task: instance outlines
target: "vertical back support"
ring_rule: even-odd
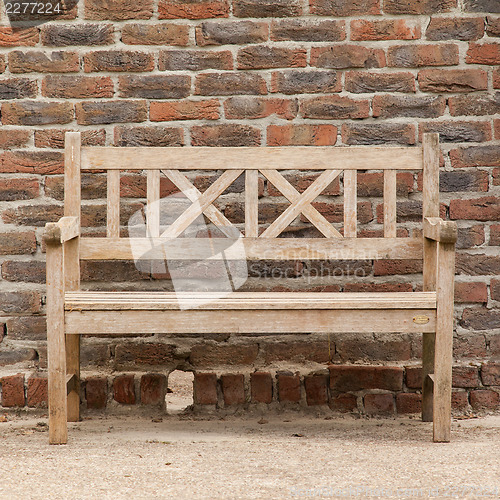
[[[147,170],[147,213],[146,217],[147,221],[147,235],[150,237],[159,237],[160,233],[160,206],[159,202],[160,198],[160,170]]]
[[[107,175],[107,237],[114,238],[119,238],[120,222],[120,170],[108,170]]]
[[[81,211],[81,176],[80,172],[81,156],[81,137],[79,132],[66,133],[65,146],[65,178],[64,201],[64,216],[76,216],[80,221]],[[75,377],[71,392],[67,395],[67,421],[79,421],[80,393],[80,335],[68,335],[65,340],[66,350],[66,373]],[[80,285],[79,237],[64,243],[64,249],[65,289],[69,291],[78,290]]]
[[[357,233],[357,170],[345,170],[344,173],[344,237],[356,237]]]
[[[247,170],[245,174],[245,237],[258,237],[258,170]]]
[[[396,187],[397,189],[396,180],[396,170],[384,170],[384,194],[383,192],[384,200],[384,237],[396,237]]]

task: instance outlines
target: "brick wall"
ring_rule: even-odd
[[[62,216],[63,131],[81,130],[86,145],[203,146],[419,144],[423,132],[439,131],[442,143],[441,199],[443,216],[459,223],[457,263],[454,404],[458,409],[499,408],[500,370],[500,4],[495,0],[185,0],[84,0],[59,19],[23,30],[0,27],[0,370],[3,407],[43,405],[46,400],[44,250],[41,238],[43,225]],[[332,335],[330,342],[319,336],[220,336],[120,338],[82,340],[83,387],[81,396],[89,408],[111,404],[157,403],[164,395],[167,373],[175,368],[195,371],[195,402],[200,405],[286,402],[307,405],[328,404],[333,408],[377,413],[418,411],[420,336]],[[421,282],[420,267],[412,261],[312,263],[265,263],[252,269],[246,289],[418,290]],[[91,288],[160,286],[157,276],[139,273],[131,263],[96,263],[85,263],[81,276]],[[381,227],[381,176],[368,172],[359,174],[360,234],[375,236]],[[398,178],[400,236],[417,229],[421,206],[421,177],[401,172]],[[83,178],[83,222],[86,233],[102,233],[105,179],[98,175]],[[145,179],[130,174],[122,175],[123,221],[144,204]],[[271,185],[262,184],[260,221],[264,227],[283,209],[283,200]],[[239,224],[242,220],[242,194],[237,185],[218,202],[228,218]],[[318,199],[317,206],[333,223],[342,221],[338,206],[326,198]],[[310,174],[289,179],[302,190],[311,182]],[[332,198],[341,192],[340,183],[332,184],[326,194]],[[199,175],[193,179],[202,190],[211,177]],[[298,236],[309,234],[305,219],[295,229]],[[164,181],[162,195],[171,193],[174,186]],[[108,284],[119,275],[123,283]]]

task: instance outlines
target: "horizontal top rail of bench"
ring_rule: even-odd
[[[217,147],[81,147],[81,168],[85,170],[135,170],[168,169],[191,170],[274,169],[327,170],[332,169],[353,170],[423,170],[423,157],[422,148],[394,147],[371,147],[367,146],[351,147],[298,147]]]

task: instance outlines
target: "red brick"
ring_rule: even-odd
[[[500,220],[500,204],[499,199],[493,196],[488,196],[484,197],[469,200],[465,199],[450,200],[450,219],[469,219],[485,221]]]
[[[488,349],[490,356],[491,356],[497,359],[500,358],[500,335],[490,334],[488,340]]]
[[[439,122],[434,121],[419,124],[419,140],[422,140],[423,133],[440,133],[440,142],[444,143],[449,142],[484,142],[492,140],[491,125],[490,121],[443,121]]]
[[[154,69],[154,60],[152,55],[144,52],[135,51],[117,50],[111,50],[107,51],[97,51],[85,54],[83,58],[85,72],[96,72],[100,71],[119,72],[133,72],[150,71]]]
[[[252,402],[263,403],[270,404],[273,399],[273,382],[271,374],[267,372],[254,372],[250,374],[251,390],[251,398]]]
[[[69,46],[85,46],[108,45],[113,43],[113,37],[114,29],[112,24],[95,24],[86,23],[82,24],[47,24],[41,27],[41,41],[43,45],[50,46],[64,47]]]
[[[0,99],[3,100],[30,98],[36,97],[38,90],[37,82],[26,78],[8,78],[0,81]]]
[[[435,92],[439,93],[448,92],[470,92],[483,90],[487,90],[487,73],[481,69],[426,69],[418,72],[418,80],[421,92]]]
[[[205,22],[196,27],[195,33],[196,39],[197,46],[237,44],[242,45],[268,41],[268,23],[249,21],[238,21],[232,20],[230,21],[217,21]]]
[[[229,17],[230,8],[228,0],[160,0],[158,7],[159,19],[202,19],[224,17]]]
[[[379,68],[386,65],[385,52],[381,49],[373,49],[357,45],[337,45],[326,47],[313,47],[311,50],[311,66],[333,69],[340,69],[357,67],[362,68]]]
[[[196,344],[191,350],[190,357],[190,361],[194,366],[201,367],[210,367],[222,365],[250,365],[254,363],[258,353],[258,346],[255,344],[240,344],[228,345],[206,344]]]
[[[300,108],[301,113],[304,118],[319,119],[341,119],[339,120],[368,118],[370,110],[370,105],[368,100],[355,100],[342,96],[333,95],[331,96],[318,97],[301,101]]]
[[[219,119],[220,115],[219,110],[220,105],[218,100],[212,99],[213,100],[195,101],[163,102],[152,102],[150,105],[150,121],[192,120],[204,119],[213,120]]]
[[[337,138],[337,127],[330,125],[312,125],[304,124],[302,125],[271,125],[267,127],[267,142],[268,146],[297,146],[301,145],[320,146],[335,145]]]
[[[374,261],[374,275],[379,276],[399,274],[417,274],[422,272],[422,262],[419,260],[401,260],[387,259],[385,260],[378,260]]]
[[[487,288],[486,283],[478,282],[455,282],[455,301],[458,303],[486,303],[488,299],[487,296]]]
[[[290,120],[296,117],[298,112],[298,106],[297,101],[292,99],[249,97],[244,97],[237,96],[227,99],[224,103],[225,119],[257,119],[264,118],[268,116],[275,115],[280,118]]]
[[[308,70],[304,71],[296,70],[288,70],[290,71],[276,72],[272,74],[271,87],[271,92],[278,92],[290,95],[301,93],[328,93],[341,91],[341,82],[336,71],[320,71]]]
[[[486,30],[486,31],[489,36],[496,37],[500,37],[500,17],[491,16],[487,16],[486,21],[487,21]],[[482,17],[481,20],[482,22]]]
[[[307,63],[306,58],[307,54],[305,49],[294,49],[283,47],[270,47],[262,45],[256,45],[242,48],[238,51],[237,58],[238,69],[242,70],[249,69],[263,69],[287,67],[305,67]]]
[[[411,117],[434,118],[443,115],[446,109],[446,101],[444,97],[438,96],[424,96],[420,97],[412,96],[380,95],[376,95],[373,100],[373,116],[385,118],[404,117]]]
[[[332,410],[342,412],[352,412],[357,410],[357,397],[351,394],[338,394],[331,397],[329,405]]]
[[[500,405],[500,394],[492,390],[476,390],[470,392],[470,403],[473,409],[476,410],[484,409],[491,410],[497,410]]]
[[[27,381],[27,405],[30,407],[39,407],[46,408],[48,405],[48,381],[46,376],[40,376],[32,375]]]
[[[167,390],[167,379],[165,375],[154,373],[149,373],[141,376],[140,382],[141,404],[146,405],[157,405],[164,408],[165,402],[165,398]]]
[[[451,401],[452,409],[457,410],[465,410],[468,406],[468,393],[465,391],[452,391],[452,396]]]
[[[452,383],[453,387],[460,388],[474,388],[479,386],[479,379],[478,368],[474,366],[455,366],[453,368]]]
[[[94,376],[86,379],[85,388],[85,392],[87,404],[87,409],[104,409],[107,403],[108,389],[108,385],[107,378],[103,377]]]
[[[149,19],[153,14],[153,0],[142,0],[138,2],[131,0],[107,0],[103,2],[102,0],[85,0],[85,18],[95,20],[108,20],[119,21],[131,19]]]
[[[394,414],[394,396],[391,394],[368,394],[364,396],[364,409],[367,414]]]
[[[398,19],[396,20],[371,21],[367,20],[355,20],[351,21],[351,40],[360,41],[395,40],[410,40],[420,38],[421,34],[420,26],[415,22]]]
[[[0,201],[9,201],[33,199],[39,196],[40,190],[39,180],[35,178],[23,178],[19,179],[15,178],[9,178],[5,179],[0,179]]]
[[[480,44],[474,43],[470,43],[469,48],[466,55],[466,64],[475,64],[496,65],[500,64],[500,43],[486,43]]]
[[[196,86],[195,95],[238,95],[247,94],[252,95],[267,94],[267,88],[265,80],[259,75],[252,73],[205,73],[197,76],[196,81]]]
[[[135,385],[135,378],[133,374],[129,375],[121,375],[114,378],[113,383],[113,397],[116,402],[123,404],[136,404]]]
[[[487,356],[486,341],[484,335],[477,335],[474,331],[470,334],[462,334],[457,336],[454,342],[453,349],[453,358],[478,358]]]
[[[0,382],[2,387],[2,406],[7,407],[23,407],[25,404],[24,375],[20,374],[0,378]]]
[[[76,118],[79,125],[97,125],[113,123],[142,122],[147,119],[147,105],[146,101],[118,100],[113,101],[97,102],[88,101],[77,103],[75,107]]]
[[[27,232],[0,233],[0,255],[16,255],[31,254],[36,251],[36,241],[35,234],[32,230]]]
[[[38,43],[39,39],[39,32],[36,27],[24,29],[19,29],[8,27],[0,27],[0,47],[32,46],[34,46]]]
[[[80,60],[79,55],[75,52],[58,51],[47,53],[45,52],[31,51],[24,52],[20,51],[13,51],[9,53],[9,70],[13,73],[28,73],[32,72],[43,73],[54,73],[77,72],[80,68]]]
[[[500,246],[500,225],[493,225],[491,226],[490,227],[490,236],[489,245],[494,246]]]
[[[74,130],[57,128],[59,129],[45,129],[35,130],[35,147],[39,148],[64,149],[65,133]],[[104,146],[106,141],[106,133],[105,129],[98,129],[94,130],[87,130],[81,131],[81,135],[82,145],[89,146]],[[48,182],[55,180],[49,177],[46,181],[46,187]],[[63,199],[62,197],[57,199]]]
[[[233,57],[231,52],[226,50],[222,51],[190,50],[183,49],[181,50],[176,50],[160,51],[159,61],[158,66],[161,71],[187,71],[199,71],[207,69],[229,70],[233,69]]]
[[[338,365],[329,365],[330,375],[330,389],[341,392],[352,391],[356,391],[364,389],[383,389],[396,391],[402,389],[403,379],[403,369],[398,367],[374,366]]]
[[[500,119],[496,119],[495,121],[494,119],[494,127],[495,139],[500,139]]]
[[[482,381],[485,386],[500,386],[500,363],[484,363],[481,367],[481,377]]]
[[[247,125],[227,124],[220,124],[222,125],[202,126],[196,126],[191,128],[191,142],[193,146],[222,146],[226,147],[247,146],[260,146],[261,138],[260,130],[256,128]]]
[[[227,406],[241,404],[245,402],[244,374],[225,374],[221,376],[221,384],[224,401],[224,404]]]
[[[479,309],[469,308],[465,308],[462,314],[462,318],[459,325],[467,329],[480,330],[492,330],[490,329],[500,328],[500,312],[495,309],[487,309],[483,308]]]
[[[406,387],[413,389],[422,389],[422,367],[405,367],[406,383]]]
[[[42,84],[42,95],[46,97],[67,99],[70,98],[111,98],[114,94],[114,85],[111,77],[103,77],[67,76],[54,76],[45,77]]]
[[[0,149],[9,149],[21,147],[25,146],[30,139],[31,135],[31,131],[22,129],[12,129],[8,130],[0,130]]]
[[[328,375],[312,375],[304,377],[304,384],[306,396],[306,401],[308,406],[326,405],[328,402]]]
[[[115,351],[115,361],[118,367],[124,367],[140,365],[153,366],[157,366],[167,364],[173,361],[175,349],[174,345],[159,343],[136,343],[129,342],[117,344]]]
[[[22,261],[5,261],[2,265],[2,278],[7,281],[16,282],[24,282],[45,283],[45,263],[40,261],[30,261],[26,262]]]
[[[347,72],[345,76],[345,88],[348,92],[357,93],[390,92],[416,92],[415,81],[415,76],[411,73],[406,72],[390,73],[387,74],[356,71],[354,72]]]
[[[452,97],[448,100],[451,116],[467,115],[480,116],[489,115],[493,115],[500,112],[500,93],[493,95],[465,95]]]
[[[3,55],[0,55],[0,73],[3,73],[5,71],[6,67],[6,62],[5,55],[1,54]]]
[[[41,298],[39,292],[29,291],[17,291],[5,292],[0,292],[0,310],[7,314],[24,313],[36,313],[40,312],[41,306]]]
[[[454,17],[450,18],[432,17],[430,22],[426,30],[426,38],[429,40],[439,41],[446,40],[461,40],[465,41],[472,40],[476,40],[483,37],[484,33],[484,22],[483,18],[460,18]]]
[[[194,404],[211,405],[215,405],[217,402],[217,377],[215,373],[198,373],[194,372]]]
[[[319,363],[325,363],[329,361],[328,356],[328,341],[304,342],[305,341],[295,342],[289,341],[287,342],[277,342],[267,343],[263,348],[262,356],[266,364],[275,363],[280,361],[297,362],[311,361]]]
[[[450,159],[454,168],[471,167],[496,167],[500,166],[500,146],[494,145],[486,145],[484,146],[478,146],[456,149],[450,151]]]
[[[414,125],[400,123],[360,124],[351,123],[353,124],[346,124],[342,126],[342,140],[344,144],[353,145],[361,145],[394,144],[410,145],[415,144],[415,129]]]
[[[409,414],[420,413],[422,410],[422,398],[421,394],[409,393],[400,393],[396,395],[396,409],[398,414]]]
[[[131,45],[159,45],[184,46],[188,45],[189,37],[189,26],[180,24],[147,24],[131,23],[124,26],[122,30],[122,42]]]
[[[300,16],[303,12],[302,6],[300,0],[289,0],[285,1],[281,0],[233,0],[233,14],[237,17],[287,17]]]
[[[322,16],[336,16],[345,17],[353,15],[376,15],[381,14],[380,9],[380,2],[377,0],[354,0],[347,2],[344,0],[309,0],[310,12],[312,14]]]
[[[383,197],[383,173],[358,173],[357,178],[357,186],[358,196],[365,197]],[[413,174],[408,172],[397,172],[397,195],[407,197],[409,193],[413,192],[413,182],[414,184]]]
[[[500,89],[500,68],[499,68],[493,71],[493,88],[498,89]]]
[[[290,372],[280,372],[277,374],[278,388],[278,396],[280,402],[299,402],[301,399],[301,387],[299,374],[295,374],[295,375]]]
[[[403,2],[400,0],[383,0],[383,11],[387,14],[394,14],[398,15],[402,14],[421,15],[419,14],[428,15],[435,13],[446,12],[458,6],[457,5],[457,0],[406,0]]]
[[[2,123],[5,125],[32,125],[63,124],[68,123],[73,120],[73,104],[66,102],[51,102],[29,101],[6,103],[2,105]]]
[[[295,41],[315,42],[340,41],[346,38],[344,21],[328,20],[289,19],[272,21],[270,38],[274,41],[286,41],[290,40]]]

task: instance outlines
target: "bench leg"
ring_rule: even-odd
[[[64,295],[63,250],[62,245],[47,244],[46,264],[47,268],[47,342],[48,364],[49,416],[49,444],[65,444],[67,440],[67,405],[65,340],[64,327]]]
[[[423,333],[422,360],[422,421],[428,422],[433,421],[433,395],[434,391],[433,382],[429,376],[434,373],[435,341],[435,333]]]
[[[438,248],[437,308],[434,374],[434,407],[433,416],[434,420],[433,431],[434,442],[450,442],[451,418],[452,363],[453,335],[453,310],[455,255],[454,244],[446,243],[439,243]]]
[[[80,335],[66,335],[66,371],[68,376],[75,376],[75,382],[72,387],[72,390],[67,395],[67,422],[78,422],[80,419]]]

